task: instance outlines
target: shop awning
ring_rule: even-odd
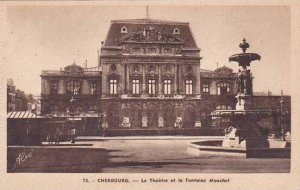
[[[7,118],[12,119],[28,119],[33,118],[31,119],[36,118],[45,118],[34,113],[32,113],[28,111],[14,111],[12,112],[8,112],[7,114]]]

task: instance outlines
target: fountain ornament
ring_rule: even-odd
[[[270,145],[266,131],[257,123],[260,119],[269,118],[276,113],[276,110],[255,110],[253,104],[252,82],[253,78],[249,68],[252,61],[260,60],[260,55],[253,53],[248,53],[246,52],[250,45],[243,38],[243,42],[238,46],[242,49],[242,53],[233,55],[229,57],[229,62],[237,62],[241,68],[239,71],[237,79],[238,88],[238,92],[236,96],[237,102],[235,110],[216,110],[211,113],[213,118],[227,118],[231,121],[229,126],[224,130],[225,136],[221,139],[216,140],[216,139],[203,140],[198,142],[194,142],[190,144],[187,149],[187,152],[194,155],[200,155],[204,153],[223,155],[231,155],[244,156],[247,158],[267,157],[272,158],[280,157],[285,158],[290,158],[290,143],[285,142],[275,143],[272,140]]]
[[[224,117],[229,117],[231,121],[231,125],[225,131],[225,137],[222,144],[223,147],[246,148],[268,148],[269,144],[266,132],[256,123],[265,113],[259,110],[253,110],[253,99],[252,82],[253,78],[250,69],[249,70],[250,65],[253,61],[260,60],[261,56],[255,53],[248,53],[246,52],[250,45],[246,41],[246,39],[243,39],[243,42],[238,45],[242,49],[242,53],[236,54],[229,57],[229,62],[237,62],[241,68],[240,68],[238,72],[237,83],[238,89],[236,109],[234,110],[217,110],[213,112],[213,116]]]

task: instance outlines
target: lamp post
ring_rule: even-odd
[[[281,130],[282,140],[284,141],[286,140],[285,135],[285,131],[284,118],[285,120],[284,115],[284,101],[283,96],[283,92],[281,89],[281,93],[280,106],[280,124]]]
[[[74,143],[75,143],[75,133],[76,135],[75,131],[76,131],[74,122],[75,106],[76,101],[74,97],[73,95],[70,101],[70,110],[71,110],[70,114],[72,117],[72,123],[71,138],[71,142]]]

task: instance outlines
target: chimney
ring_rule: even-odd
[[[85,68],[87,68],[87,60],[86,58],[84,65]]]

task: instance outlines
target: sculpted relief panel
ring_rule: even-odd
[[[172,33],[174,34],[164,31],[166,30],[156,27],[152,26],[148,26],[137,30],[138,31],[132,32],[128,32],[128,34],[124,35],[120,40],[121,44],[123,42],[157,42],[168,43],[172,42],[183,43],[183,39],[181,38],[177,35],[175,35],[179,33]]]

